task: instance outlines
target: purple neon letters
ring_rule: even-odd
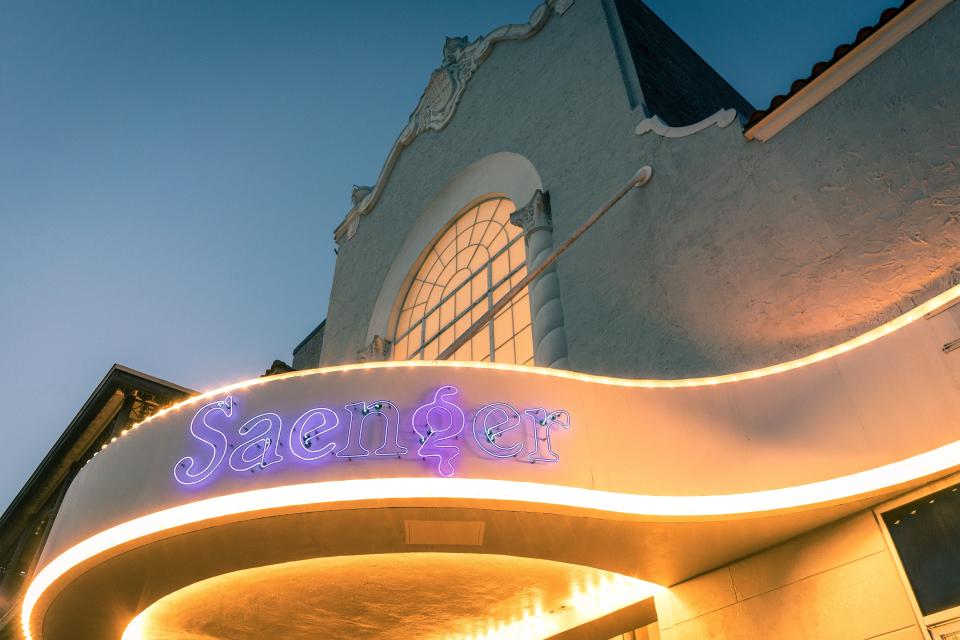
[[[489,403],[469,417],[458,403],[458,388],[447,385],[436,390],[428,401],[405,415],[389,400],[363,401],[346,404],[340,412],[328,407],[316,407],[307,410],[294,420],[285,422],[278,413],[268,412],[247,418],[238,428],[237,401],[231,396],[201,406],[190,422],[189,435],[203,448],[197,454],[183,457],[174,466],[174,477],[181,485],[194,485],[209,479],[224,465],[235,472],[254,472],[291,460],[314,462],[324,459],[346,459],[351,460],[388,458],[425,460],[443,477],[452,477],[463,444],[485,458],[511,458],[525,462],[559,462],[559,456],[552,447],[551,433],[555,428],[570,429],[570,415],[567,411],[532,408],[519,411],[507,403]],[[469,425],[474,443],[460,437]]]

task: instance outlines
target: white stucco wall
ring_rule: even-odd
[[[960,256],[960,191],[958,103],[956,41],[960,28],[960,5],[952,4],[769,142],[747,142],[737,124],[676,139],[632,133],[643,112],[630,110],[600,0],[577,0],[564,16],[555,16],[530,40],[499,43],[473,76],[450,124],[443,131],[423,133],[402,154],[378,204],[340,250],[330,303],[322,363],[350,362],[367,343],[385,280],[415,229],[418,220],[447,184],[473,162],[499,152],[515,153],[529,160],[551,196],[556,242],[561,242],[644,163],[655,169],[650,185],[628,196],[558,261],[571,368],[614,375],[666,377],[721,373],[774,363],[840,342],[902,312],[949,285]]]

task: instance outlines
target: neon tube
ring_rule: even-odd
[[[280,508],[373,500],[414,499],[452,499],[539,504],[619,514],[669,517],[714,516],[761,513],[817,504],[870,493],[960,466],[960,440],[937,449],[886,465],[849,475],[808,484],[757,492],[706,496],[658,496],[629,494],[555,485],[499,480],[455,478],[386,478],[319,482],[260,489],[201,500],[143,516],[102,531],[69,548],[45,566],[31,583],[24,597],[21,613],[21,622],[26,640],[32,640],[31,617],[38,600],[53,583],[79,564],[111,549],[138,539],[180,527],[229,516]]]

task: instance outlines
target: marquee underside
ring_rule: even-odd
[[[545,585],[602,570],[666,587],[858,511],[960,469],[960,367],[939,349],[957,330],[948,315],[923,315],[960,297],[958,287],[890,324],[828,351],[756,372],[685,381],[619,380],[537,368],[466,363],[380,363],[329,368],[253,380],[203,394],[157,416],[120,437],[81,470],[65,496],[22,608],[28,640],[119,638],[132,619],[162,598],[198,592],[240,570],[280,576],[283,563],[362,563],[390,553],[389,567],[425,567],[424,576],[457,568],[467,577],[472,561],[490,589],[513,579],[498,558],[509,557],[549,576],[553,562],[573,573]],[[346,621],[357,602],[377,603],[377,595],[363,594],[337,609]],[[216,588],[193,599],[218,611]],[[409,588],[432,593],[439,578]],[[463,620],[476,620],[475,609],[466,608]],[[292,595],[289,611],[300,611]]]

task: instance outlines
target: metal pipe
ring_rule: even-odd
[[[631,190],[645,185],[653,174],[650,166],[644,166],[605,204],[596,211],[572,233],[570,237],[557,247],[549,256],[512,288],[462,334],[458,337],[438,356],[437,360],[447,360],[461,347],[486,326],[490,323],[497,313],[510,303],[512,299],[524,291],[528,285],[547,269],[565,252],[591,227],[625,196]]]

